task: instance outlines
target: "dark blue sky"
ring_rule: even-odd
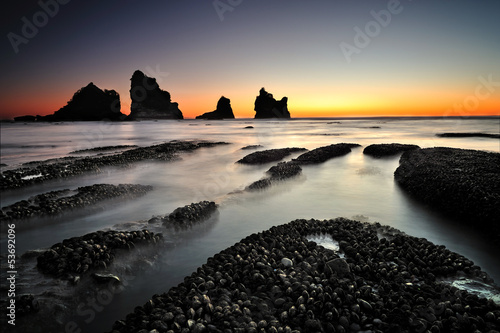
[[[121,96],[123,112],[129,113],[129,80],[134,70],[139,69],[157,78],[162,88],[169,91],[183,112],[189,117],[212,110],[221,94],[230,98],[237,117],[253,117],[253,100],[262,86],[279,98],[287,95],[292,115],[334,115],[445,114],[457,104],[466,104],[465,112],[480,114],[499,114],[500,88],[493,83],[492,88],[475,100],[470,100],[481,80],[500,82],[500,0],[472,1],[320,1],[236,0],[204,1],[200,0],[158,1],[113,0],[109,1],[62,1],[56,14],[44,21],[43,4],[59,3],[55,0],[37,1],[23,0],[10,5],[2,14],[2,88],[0,94],[2,116],[51,113],[66,103],[75,91],[92,81],[101,88],[117,90]],[[38,20],[40,26],[37,33],[25,38],[22,31],[26,21]],[[25,39],[20,43],[14,35]]]

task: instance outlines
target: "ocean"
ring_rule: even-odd
[[[301,218],[327,219],[342,217],[392,226],[412,236],[422,237],[467,257],[484,270],[499,284],[500,278],[500,258],[493,245],[485,243],[473,226],[464,226],[408,197],[395,183],[393,173],[398,166],[399,156],[377,159],[362,154],[363,148],[370,144],[383,143],[417,144],[421,147],[449,147],[500,152],[500,140],[480,137],[452,138],[437,137],[437,133],[466,132],[500,133],[500,118],[330,118],[324,119],[262,120],[244,119],[217,121],[196,120],[121,122],[1,123],[1,156],[2,170],[19,167],[23,163],[68,156],[72,151],[105,146],[128,145],[146,146],[174,140],[197,140],[222,141],[231,143],[181,154],[181,159],[170,162],[138,162],[126,168],[106,168],[99,173],[52,181],[16,190],[3,191],[1,195],[2,207],[44,192],[101,183],[116,184],[125,183],[153,185],[153,191],[137,199],[100,204],[96,209],[69,213],[49,221],[33,222],[16,230],[16,248],[18,255],[30,250],[47,248],[65,239],[103,229],[131,229],[143,227],[152,216],[168,214],[178,207],[203,200],[215,201],[219,206],[219,214],[206,223],[179,234],[164,232],[168,244],[151,264],[150,269],[134,272],[125,290],[116,295],[91,318],[83,311],[75,311],[73,319],[83,331],[110,331],[114,321],[123,318],[138,305],[142,305],[154,295],[163,293],[179,283],[215,254],[251,234]],[[234,163],[254,150],[241,150],[247,145],[261,145],[261,149],[300,147],[310,149],[341,142],[362,144],[347,155],[316,165],[305,165],[299,177],[281,183],[263,191],[240,193],[247,185],[261,178],[274,163],[259,165],[243,165]],[[29,281],[31,275],[26,274],[24,291],[33,291],[39,281]],[[6,248],[6,234],[3,226],[1,244],[2,250]],[[289,156],[286,160],[296,157],[299,153]]]

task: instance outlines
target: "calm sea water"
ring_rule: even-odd
[[[1,162],[11,169],[25,162],[67,156],[71,151],[102,146],[121,145],[145,146],[172,140],[198,139],[228,142],[232,144],[202,149],[183,155],[181,160],[167,163],[138,162],[129,168],[108,168],[101,174],[75,177],[14,191],[4,191],[1,196],[2,206],[48,191],[101,183],[132,183],[154,185],[154,192],[133,201],[104,205],[99,209],[83,213],[66,215],[49,223],[32,223],[36,226],[17,230],[17,250],[19,254],[29,250],[45,248],[64,239],[107,228],[119,229],[143,227],[129,222],[149,219],[152,215],[166,215],[178,207],[203,200],[214,200],[220,205],[219,215],[204,225],[179,235],[165,235],[173,245],[164,251],[150,270],[137,272],[124,293],[118,294],[91,320],[82,315],[74,314],[83,332],[110,330],[114,321],[123,318],[137,306],[144,303],[154,294],[161,293],[178,284],[211,256],[252,233],[299,218],[331,219],[339,216],[390,225],[416,237],[423,237],[468,257],[493,277],[496,282],[500,282],[500,258],[494,248],[484,243],[474,229],[462,226],[412,200],[395,184],[393,174],[398,165],[399,156],[376,160],[362,154],[363,148],[354,149],[350,154],[318,165],[304,166],[302,176],[261,192],[230,194],[263,177],[272,164],[253,166],[239,165],[234,162],[251,152],[240,148],[249,145],[262,145],[264,149],[291,147],[314,148],[340,142],[358,143],[364,146],[375,143],[405,143],[428,147],[442,146],[500,152],[500,140],[485,138],[438,138],[435,133],[452,132],[477,132],[500,133],[500,119],[298,119],[289,121],[241,119],[226,121],[152,121],[117,123],[1,124]],[[5,233],[0,246],[5,247]]]

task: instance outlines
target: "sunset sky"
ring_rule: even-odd
[[[123,113],[130,113],[130,78],[136,69],[156,78],[161,88],[168,91],[187,119],[215,109],[218,98],[223,95],[230,99],[236,118],[252,118],[255,98],[262,86],[277,98],[288,97],[288,107],[293,117],[458,115],[500,115],[500,1],[430,0],[373,1],[333,0],[318,1],[290,0],[152,0],[148,1],[128,0],[89,1],[73,0],[21,0],[9,2],[9,8],[2,9],[0,119],[23,115],[51,114],[66,103],[78,89],[92,82],[102,89],[114,89],[120,94]]]

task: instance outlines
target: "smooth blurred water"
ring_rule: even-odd
[[[120,123],[1,124],[1,162],[13,168],[25,162],[67,156],[71,151],[101,146],[122,145],[145,146],[172,140],[187,140],[192,139],[228,142],[232,144],[201,149],[181,155],[181,160],[167,163],[141,162],[126,168],[107,168],[102,174],[81,176],[50,182],[20,190],[3,191],[0,204],[4,206],[43,192],[98,183],[132,183],[153,185],[155,189],[146,196],[129,201],[100,204],[97,210],[68,214],[48,222],[34,221],[30,227],[17,228],[17,252],[48,247],[67,238],[106,228],[125,228],[124,223],[148,219],[152,216],[168,214],[177,207],[204,200],[214,200],[220,205],[219,214],[206,224],[181,234],[165,236],[175,245],[164,251],[151,271],[139,272],[126,291],[117,295],[90,324],[75,316],[83,332],[110,330],[113,321],[123,318],[137,305],[145,303],[153,294],[164,292],[181,282],[184,276],[189,275],[209,257],[249,235],[298,218],[330,219],[341,216],[393,226],[413,236],[424,237],[437,244],[441,244],[471,259],[498,282],[500,278],[500,259],[494,247],[484,242],[473,227],[464,227],[408,198],[394,181],[393,174],[398,165],[399,156],[381,159],[375,159],[362,154],[363,147],[354,149],[350,154],[316,165],[304,166],[302,175],[261,192],[234,193],[262,177],[272,164],[251,166],[234,163],[253,150],[240,150],[246,145],[263,145],[262,149],[289,147],[314,148],[340,142],[358,143],[364,146],[375,143],[408,143],[426,147],[443,146],[500,152],[500,140],[487,138],[439,138],[434,134],[446,132],[475,132],[500,133],[500,119],[332,119],[260,120],[202,121],[198,120],[126,122]],[[5,245],[5,238],[2,234],[2,249]]]

